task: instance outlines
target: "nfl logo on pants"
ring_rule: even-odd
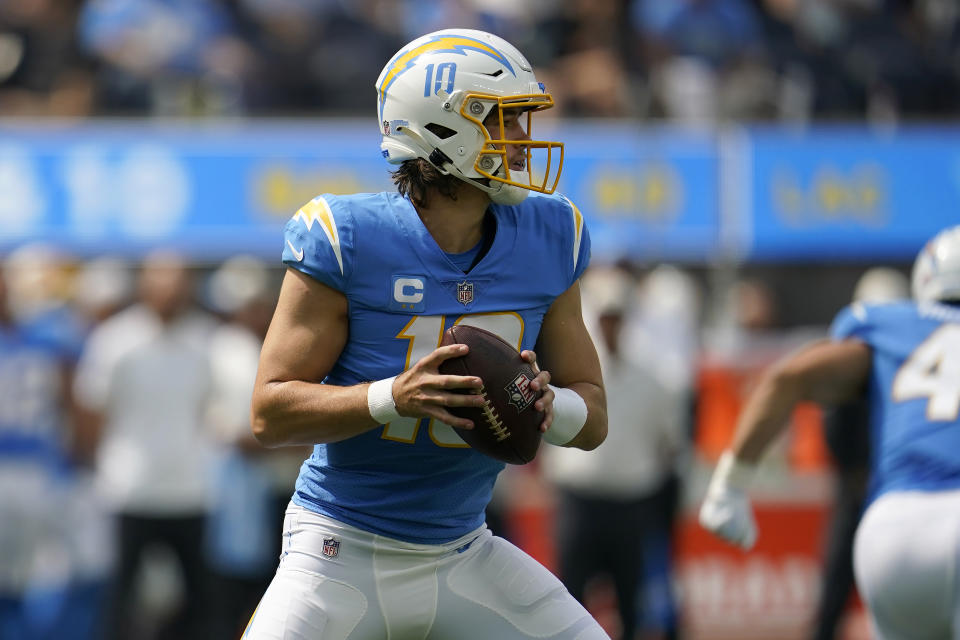
[[[331,559],[336,557],[338,554],[341,541],[333,537],[323,539],[322,554],[326,557]]]

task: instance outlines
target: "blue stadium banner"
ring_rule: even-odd
[[[97,253],[134,254],[153,246],[176,247],[198,260],[217,260],[234,253],[249,252],[280,259],[282,225],[302,205],[318,193],[384,189],[390,186],[388,171],[379,153],[376,128],[291,122],[262,126],[245,122],[206,124],[130,121],[78,125],[6,122],[0,129],[0,237],[0,249],[28,241],[45,241],[79,255]]]
[[[891,132],[849,127],[820,127],[794,134],[782,128],[751,129],[737,147],[740,153],[725,154],[749,163],[741,194],[732,198],[743,206],[748,215],[732,217],[743,223],[732,231],[747,258],[765,261],[910,260],[927,239],[945,226],[960,223],[960,128],[904,127]]]
[[[592,239],[594,260],[609,261],[624,257],[647,261],[700,261],[712,259],[719,251],[720,234],[717,211],[719,191],[718,151],[715,134],[668,128],[650,128],[637,125],[593,123],[561,128],[556,138],[565,141],[566,159],[561,188],[581,208],[588,221]]]
[[[730,128],[715,132],[653,127],[627,122],[544,120],[533,136],[565,142],[565,164],[559,187],[587,216],[597,262],[627,257],[644,261],[708,262],[718,258],[753,261],[910,260],[925,239],[944,226],[960,222],[960,127],[911,127],[883,133],[855,127],[817,127],[800,131],[770,127]],[[216,261],[241,251],[279,260],[282,225],[300,206],[318,194],[392,189],[388,166],[379,153],[379,129],[366,120],[232,121],[38,121],[0,120],[0,253],[25,242],[45,241],[79,257],[103,253],[137,255],[152,247],[175,247],[199,261]]]
[[[154,246],[176,247],[200,261],[214,261],[241,251],[272,258],[280,255],[282,225],[300,206],[317,194],[392,189],[388,166],[379,153],[379,130],[366,121],[302,121],[175,122],[117,121],[72,124],[35,121],[0,121],[0,251],[28,241],[46,241],[80,256],[100,253],[135,254]],[[537,136],[555,135],[566,142],[566,163],[560,187],[583,211],[592,230],[597,257],[642,256],[699,260],[713,252],[716,242],[715,192],[716,156],[712,138],[689,134],[646,131],[629,124],[547,124]]]

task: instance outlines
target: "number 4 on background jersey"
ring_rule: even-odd
[[[910,356],[896,374],[892,391],[893,399],[898,402],[924,397],[928,399],[926,412],[927,418],[931,421],[951,421],[956,420],[960,411],[960,325],[947,324],[932,333]]]

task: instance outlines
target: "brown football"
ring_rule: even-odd
[[[468,325],[455,325],[443,333],[441,345],[466,344],[471,348],[466,355],[444,361],[439,368],[442,374],[478,376],[483,382],[482,393],[487,401],[483,407],[449,407],[450,412],[473,421],[474,429],[455,429],[461,438],[473,448],[496,459],[513,464],[524,464],[533,460],[538,450],[541,438],[539,427],[545,415],[534,407],[534,402],[542,395],[542,391],[535,392],[528,386],[536,375],[534,369],[522,359],[516,349],[498,336],[488,331]]]

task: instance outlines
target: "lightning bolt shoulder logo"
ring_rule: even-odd
[[[287,243],[293,253],[295,259],[299,262],[303,260],[304,256],[304,251],[302,247],[298,250],[290,241],[291,240],[287,239]]]
[[[344,269],[340,243],[339,234],[332,210],[326,200],[322,197],[318,197],[306,204],[294,215],[294,219],[303,223],[310,232],[315,222],[321,228],[331,246],[338,263],[341,275],[344,273]],[[299,256],[298,260],[302,258],[302,247],[299,254],[291,245],[292,250]]]

